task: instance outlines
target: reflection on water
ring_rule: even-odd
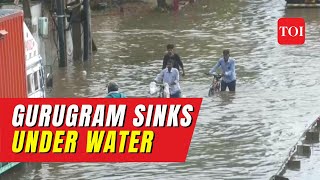
[[[94,37],[99,50],[92,62],[71,64],[65,69],[56,69],[54,90],[50,96],[57,97],[100,97],[105,95],[105,85],[110,80],[118,81],[122,90],[129,96],[143,96],[148,94],[149,84],[160,70],[167,43],[176,43],[176,49],[185,64],[186,75],[181,83],[183,94],[189,97],[204,97],[186,164],[124,164],[88,163],[68,164],[55,163],[29,164],[29,171],[18,171],[5,179],[139,179],[183,179],[187,177],[191,179],[267,179],[277,171],[292,145],[294,145],[306,126],[318,116],[320,95],[318,96],[320,84],[319,65],[319,49],[320,41],[319,10],[304,9],[284,10],[284,2],[276,0],[260,0],[222,1],[202,0],[177,14],[162,14],[158,13],[128,17],[100,16],[93,18]],[[237,93],[222,92],[210,98],[206,95],[212,78],[202,75],[213,66],[221,55],[223,48],[230,48],[232,57],[236,59]],[[307,42],[301,46],[281,46],[277,44],[277,33],[276,29],[278,17],[292,17],[301,16],[305,18],[307,27]],[[316,175],[316,169],[305,167]]]

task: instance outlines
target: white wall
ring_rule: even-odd
[[[38,32],[38,18],[41,17],[41,4],[39,3],[37,4],[32,6],[31,8],[31,12],[32,20],[31,19],[32,25],[32,30],[29,31],[31,31],[34,38],[38,44],[39,52],[43,60],[44,64],[46,64],[46,57],[45,44],[40,38]]]
[[[39,34],[38,29],[38,18],[42,16],[41,11],[41,3],[34,5],[31,8],[32,20],[32,24],[35,28],[33,32],[33,35],[39,45],[41,55],[43,58],[45,64],[52,65],[52,63],[53,63],[51,59],[55,57],[49,56],[50,60],[48,59],[47,61],[46,51],[52,51],[52,49],[48,48],[45,47],[45,42]],[[73,47],[71,31],[66,31],[66,41],[67,49],[66,47],[67,53],[66,51],[67,57],[67,59],[71,59],[72,57]],[[66,19],[66,28],[67,28],[69,24]],[[49,19],[52,17],[46,17]]]

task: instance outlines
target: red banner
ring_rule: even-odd
[[[126,98],[118,99],[96,98],[36,98],[17,99],[5,98],[0,100],[0,162],[185,162],[196,123],[202,101],[202,98],[172,98],[168,99],[148,98]]]

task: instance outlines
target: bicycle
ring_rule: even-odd
[[[220,92],[221,90],[221,81],[222,75],[220,74],[213,74],[214,77],[210,86],[208,94],[209,97],[213,96],[214,94]],[[207,75],[209,75],[208,73]]]
[[[170,98],[169,85],[166,83],[162,83],[162,84],[154,82],[151,82],[150,85],[150,94],[153,95],[157,93],[157,97],[160,98]]]

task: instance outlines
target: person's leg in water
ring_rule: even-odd
[[[171,95],[170,94],[170,98],[180,98],[181,96],[181,92],[179,91],[175,93]]]
[[[221,83],[221,91],[226,91],[227,85],[227,83],[222,80]]]
[[[233,81],[229,83],[228,83],[227,87],[228,86],[229,91],[230,91],[234,92],[236,88],[236,80]]]

